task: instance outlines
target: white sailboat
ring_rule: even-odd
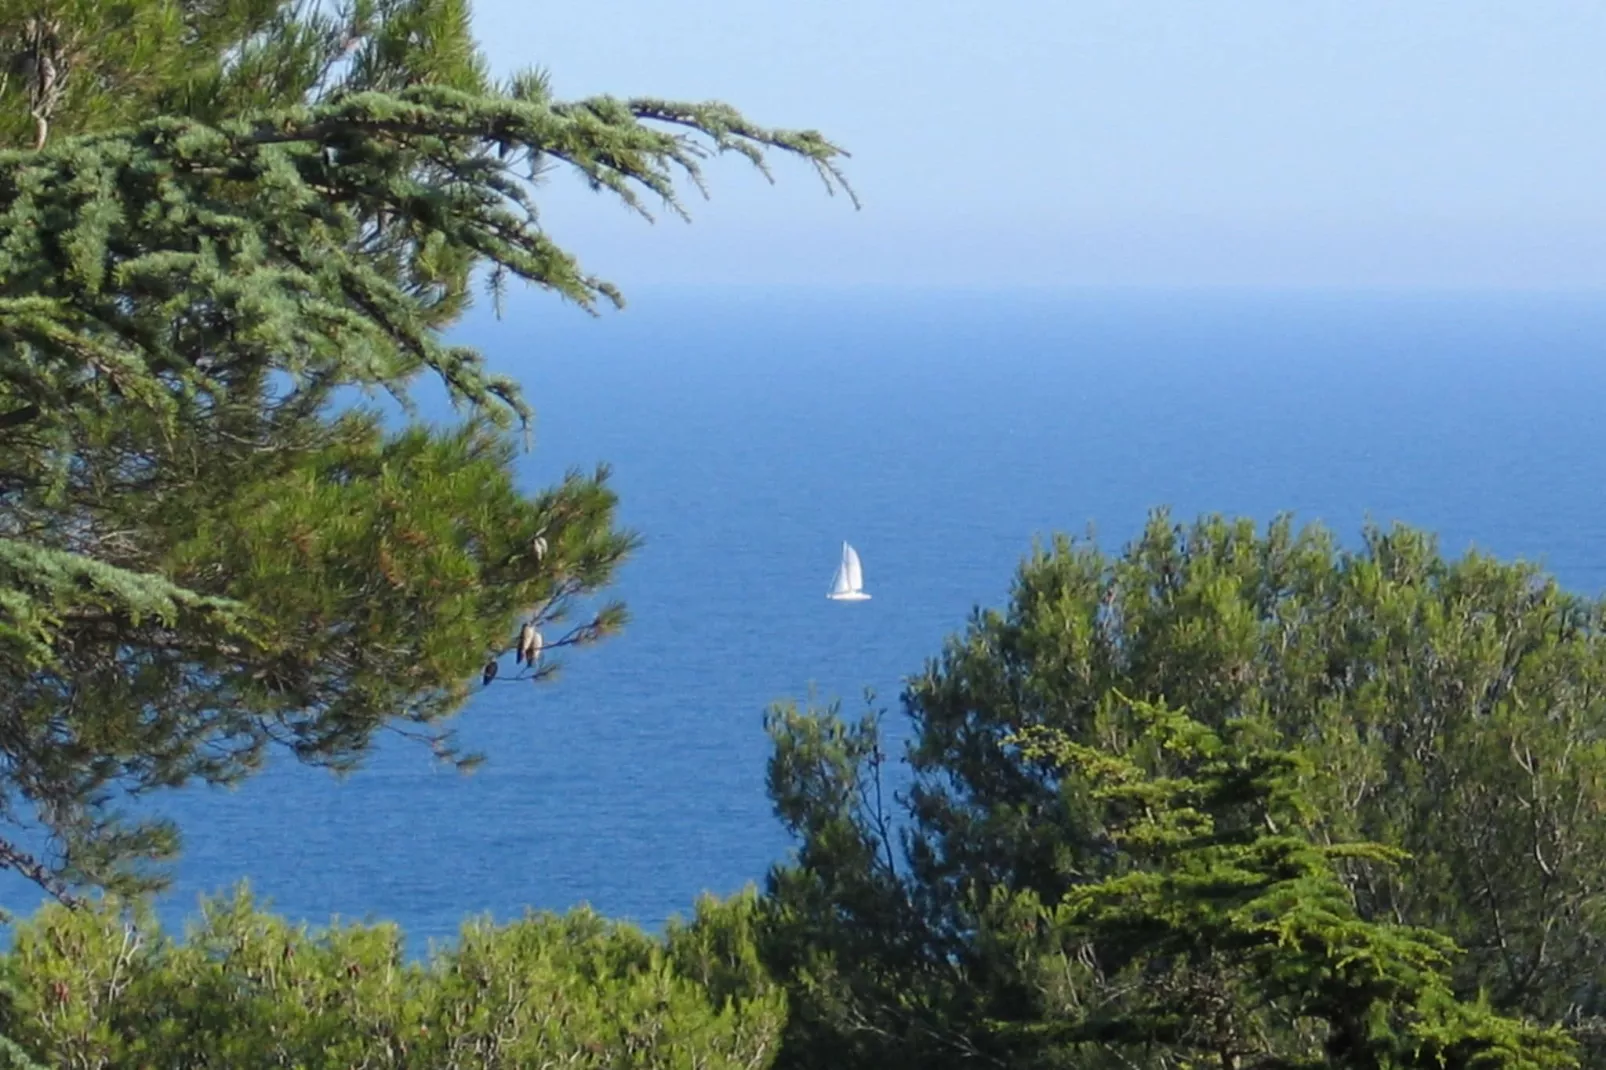
[[[827,595],[827,599],[845,601],[857,601],[868,600],[871,596],[863,591],[863,579],[861,563],[857,551],[844,541],[841,562],[833,580],[833,585]]]

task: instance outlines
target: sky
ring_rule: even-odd
[[[829,195],[806,164],[777,159],[775,186],[735,159],[710,168],[711,200],[688,191],[692,225],[664,215],[650,225],[572,180],[555,180],[542,192],[543,223],[593,271],[620,283],[856,285],[1598,289],[1606,282],[1606,4],[1577,0],[1210,0],[810,0],[783,4],[769,0],[595,0],[563,4],[476,0],[478,30],[497,73],[542,65],[562,97],[602,94],[727,101],[763,125],[816,128],[854,154],[845,164],[864,209]]]

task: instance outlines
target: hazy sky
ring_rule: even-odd
[[[594,270],[621,283],[721,281],[843,283],[1606,287],[1606,3],[1557,0],[1209,0],[799,0],[785,4],[760,0],[587,0],[583,3],[477,0],[480,34],[499,72],[542,64],[565,97],[599,93],[727,100],[763,124],[817,127],[854,153],[847,165],[865,210],[829,196],[805,166],[781,160],[774,188],[735,161],[712,168],[713,200],[694,200],[691,226],[666,217],[651,227],[573,182],[556,182],[545,194],[547,226]]]

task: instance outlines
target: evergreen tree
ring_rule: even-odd
[[[1181,712],[1115,697],[1100,713],[1098,735],[1125,743],[1119,749],[1075,743],[1064,731],[1036,725],[1010,739],[1026,761],[1043,763],[1080,802],[1092,840],[1122,861],[1098,879],[1075,884],[1057,904],[1037,904],[1033,895],[996,894],[987,912],[990,927],[1027,967],[1010,980],[1040,993],[1041,1018],[997,1024],[1004,1036],[1034,1055],[1094,1052],[1163,1052],[1162,1063],[1236,1070],[1261,1067],[1395,1068],[1562,1067],[1575,1065],[1567,1035],[1497,1015],[1483,1003],[1460,1003],[1451,992],[1447,971],[1454,944],[1430,930],[1360,918],[1337,865],[1388,866],[1399,853],[1368,843],[1317,844],[1307,835],[1312,811],[1299,786],[1306,774],[1301,759],[1257,741],[1254,726],[1234,721],[1214,731]],[[1023,939],[1002,918],[1025,920]]]
[[[0,1066],[8,1070],[93,1067],[108,1070],[193,1067],[409,1070],[518,1070],[535,1067],[761,1070],[772,1062],[784,1013],[784,996],[775,985],[745,968],[755,957],[756,895],[700,903],[694,917],[659,939],[581,908],[563,917],[536,913],[500,926],[478,919],[464,925],[458,940],[435,947],[425,962],[409,961],[400,930],[392,924],[344,925],[313,931],[260,910],[247,892],[208,902],[182,938],[162,932],[143,910],[131,921],[113,902],[73,911],[52,903],[18,926],[13,950],[0,956],[0,1029],[13,1040],[0,1042]],[[742,993],[728,991],[730,978],[744,981]]]
[[[877,806],[884,762],[877,724],[782,710],[771,721],[778,742],[770,777],[778,812],[800,841],[797,865],[776,872],[772,889],[785,921],[773,946],[776,964],[795,979],[793,1029],[819,1057],[889,1061],[962,1052],[988,1018],[1032,1019],[1036,990],[1019,985],[985,918],[994,894],[1055,904],[1132,863],[1097,832],[1099,817],[1048,763],[1005,742],[1039,728],[1113,755],[1128,754],[1133,735],[1110,728],[1112,693],[1182,705],[1210,731],[1252,733],[1252,742],[1300,759],[1299,792],[1312,803],[1300,829],[1314,845],[1376,842],[1405,853],[1395,866],[1333,858],[1363,921],[1433,929],[1466,949],[1447,963],[1452,993],[1466,1001],[1487,997],[1494,1011],[1566,1027],[1598,1066],[1606,915],[1606,716],[1601,605],[1570,597],[1532,568],[1471,556],[1447,562],[1425,535],[1408,529],[1368,530],[1360,546],[1342,551],[1326,531],[1205,518],[1186,528],[1160,513],[1120,556],[1060,539],[1024,563],[1006,608],[980,612],[909,685],[903,699],[914,729],[908,755],[914,781],[896,805]]]
[[[767,148],[802,156],[836,189],[839,150],[816,133],[764,130],[724,105],[605,98],[560,102],[535,73],[493,88],[467,33],[467,6],[454,0],[365,0],[339,13],[254,1],[84,3],[4,8],[18,59],[0,99],[41,100],[40,49],[52,50],[59,91],[40,128],[37,106],[8,114],[22,147],[0,154],[0,812],[18,831],[36,821],[40,835],[0,839],[0,861],[65,896],[74,884],[148,887],[161,876],[139,864],[175,850],[173,828],[121,819],[121,798],[195,779],[226,784],[249,774],[277,744],[307,762],[352,769],[384,728],[415,736],[463,763],[443,725],[526,622],[547,629],[546,650],[602,638],[624,619],[621,606],[586,609],[635,540],[616,528],[604,471],[526,497],[513,485],[514,434],[531,413],[517,386],[439,335],[466,307],[475,268],[484,267],[495,291],[514,276],[589,308],[621,298],[540,230],[530,180],[561,165],[645,214],[649,197],[680,213],[679,180],[699,184],[708,153],[736,151],[763,168]],[[411,382],[434,374],[466,413],[460,427],[386,430],[373,407],[343,404],[355,392],[384,391],[405,402]],[[121,36],[158,25],[149,56],[117,56]],[[496,685],[550,676],[544,653]]]
[[[37,147],[41,140],[127,127],[157,115],[181,115],[210,121],[325,99],[338,92],[396,89],[425,82],[478,93],[490,88],[487,68],[471,33],[469,4],[460,0],[161,0],[0,0],[0,43],[6,63],[0,81],[0,146]]]

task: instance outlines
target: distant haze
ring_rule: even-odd
[[[866,203],[858,214],[798,164],[779,163],[776,188],[734,162],[712,167],[713,201],[692,198],[693,226],[666,217],[651,228],[573,181],[555,180],[544,196],[547,225],[596,271],[619,282],[897,283],[918,284],[1594,288],[1606,285],[1606,4],[1552,1],[1224,0],[1206,3],[1063,0],[822,0],[790,4],[689,0],[667,5],[617,0],[532,5],[526,0],[478,0],[479,31],[499,72],[540,63],[565,97],[600,93],[728,100],[762,123],[819,127],[855,154],[847,166]]]

